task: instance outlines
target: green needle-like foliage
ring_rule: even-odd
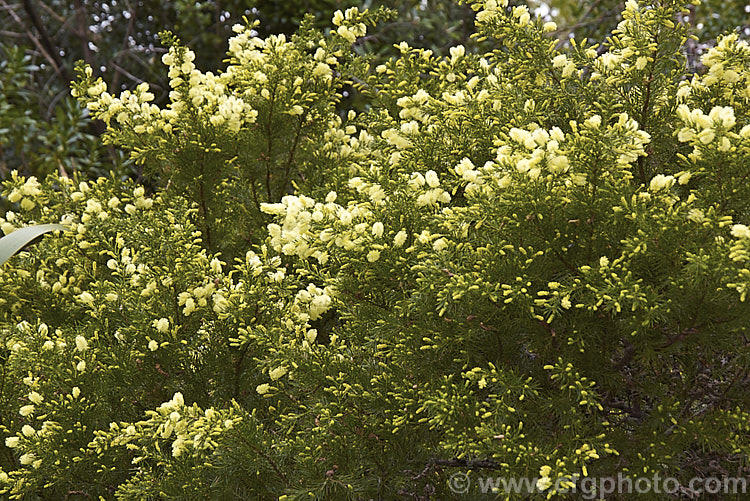
[[[684,52],[691,35],[683,1],[629,2],[604,46],[577,40],[560,50],[553,23],[533,18],[527,7],[475,0],[477,39],[493,49],[480,55],[456,45],[445,58],[402,42],[400,56],[374,68],[350,47],[389,12],[337,11],[325,36],[307,19],[295,36],[258,38],[252,26],[236,26],[224,71],[205,74],[195,67],[193,53],[165,32],[171,91],[169,104],[157,107],[147,84],[116,97],[81,64],[73,94],[108,126],[107,142],[124,150],[162,185],[154,194],[130,183],[49,176],[43,183],[13,175],[2,193],[14,207],[0,222],[5,233],[40,222],[65,223],[73,232],[65,238],[49,238],[10,259],[0,273],[0,495],[15,499],[57,499],[67,496],[140,499],[545,499],[554,497],[632,499],[633,491],[603,492],[601,479],[651,480],[646,499],[694,495],[703,481],[742,481],[748,474],[749,439],[750,291],[750,45],[736,34],[723,35],[702,57],[704,72],[691,73]],[[341,91],[353,84],[367,108],[338,115]],[[489,481],[500,477],[530,480],[523,492]],[[717,496],[742,499],[728,487]]]

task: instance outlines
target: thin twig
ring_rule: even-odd
[[[57,61],[44,46],[44,45],[28,28],[24,22],[13,9],[5,0],[0,0],[0,3],[18,25],[24,27],[24,34],[34,45],[40,53],[50,64],[55,70],[56,74],[66,71],[61,68]]]

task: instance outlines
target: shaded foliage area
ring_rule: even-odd
[[[123,151],[153,182],[152,190],[121,177],[87,180],[83,172],[39,178],[12,172],[2,185],[6,204],[0,227],[5,235],[40,222],[59,222],[71,229],[12,257],[0,270],[0,494],[19,499],[35,497],[361,499],[473,499],[481,495],[478,479],[496,474],[534,479],[528,499],[549,499],[596,477],[674,477],[672,498],[695,496],[692,479],[746,477],[750,466],[750,332],[750,170],[750,44],[736,33],[708,41],[699,66],[691,64],[689,5],[676,1],[628,2],[604,40],[561,42],[557,23],[532,17],[533,8],[490,0],[472,2],[481,50],[457,44],[443,53],[400,42],[386,61],[361,54],[377,23],[393,22],[388,10],[335,12],[327,29],[307,15],[297,33],[261,36],[254,21],[233,29],[226,68],[212,72],[199,67],[200,55],[166,31],[162,58],[169,94],[143,82],[120,94],[85,63],[77,65],[73,94],[105,127],[106,146]],[[355,87],[368,105],[345,110],[343,91]],[[452,474],[467,475],[475,490],[457,493],[449,482]]]

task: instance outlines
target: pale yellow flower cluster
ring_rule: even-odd
[[[481,24],[486,24],[502,16],[504,10],[508,4],[507,0],[486,0],[481,6],[481,10],[478,11],[476,15],[476,21]]]
[[[740,130],[739,134],[732,131],[736,123],[735,113],[733,108],[729,106],[714,106],[707,116],[701,109],[690,110],[686,104],[680,104],[677,109],[677,115],[684,124],[683,128],[679,130],[677,136],[679,141],[693,145],[693,150],[689,157],[694,160],[701,159],[706,148],[711,148],[721,152],[729,152],[738,142],[750,140],[750,125],[746,125]]]
[[[665,190],[669,190],[674,184],[676,180],[674,176],[670,175],[656,174],[650,181],[649,186],[649,190],[655,192]]]
[[[414,144],[408,139],[407,135],[418,131],[418,126],[415,127],[416,122],[410,122],[399,130],[395,129],[386,129],[381,133],[381,137],[386,140],[387,144],[394,146],[399,150],[411,148]]]
[[[750,262],[750,228],[744,224],[734,224],[731,228],[731,236],[734,237],[729,249],[729,258],[739,265],[744,267],[738,270],[735,282],[726,284],[728,287],[737,291],[740,295],[740,300],[744,302],[747,298],[747,295],[750,290],[750,268],[747,267],[747,263]]]
[[[384,205],[387,200],[387,196],[384,190],[380,184],[372,182],[368,182],[359,177],[353,177],[348,181],[348,185],[353,188],[360,194],[366,195],[375,207]]]
[[[730,248],[729,257],[736,263],[740,264],[750,262],[750,228],[744,224],[734,224],[731,228],[731,236],[735,238]]]
[[[420,89],[412,96],[405,96],[398,99],[396,103],[401,109],[399,112],[399,118],[406,120],[415,120],[423,124],[427,123],[430,115],[425,111],[424,106],[429,100],[431,96],[424,89]]]
[[[540,468],[539,473],[540,477],[536,483],[536,487],[539,491],[543,491],[549,489],[552,485],[552,481],[550,476],[552,469],[550,466],[546,465]]]
[[[333,289],[330,287],[320,288],[311,283],[307,288],[299,291],[296,296],[294,304],[299,310],[306,311],[309,319],[313,321],[318,319],[331,307],[332,303]]]
[[[423,174],[420,172],[413,172],[407,183],[408,188],[417,195],[415,202],[418,207],[433,207],[439,204],[448,204],[451,200],[450,192],[445,191],[441,186],[440,178],[434,170],[429,170]]]
[[[201,120],[231,133],[236,133],[244,126],[255,121],[258,113],[242,97],[231,90],[228,84],[232,80],[233,71],[229,70],[221,75],[215,75],[211,72],[203,73],[196,69],[193,61],[196,55],[188,49],[172,47],[161,59],[169,68],[168,74],[172,90],[169,95],[171,102],[167,108],[161,109],[150,102],[155,98],[147,83],[139,84],[134,91],[124,90],[118,98],[106,91],[106,86],[100,78],[89,87],[85,96],[78,96],[86,101],[88,108],[96,118],[103,119],[108,125],[113,118],[118,125],[139,135],[152,135],[156,133],[172,134],[175,127],[179,127],[179,117],[189,107],[195,109]],[[239,50],[236,41],[230,41],[230,47]],[[243,58],[242,53],[238,53],[237,58]],[[78,91],[73,91],[74,96],[78,95]],[[244,32],[237,37],[245,37]]]
[[[343,12],[337,9],[332,19],[332,24],[337,27],[336,32],[339,35],[350,43],[354,43],[358,37],[366,36],[366,26],[363,22],[358,22],[361,16],[357,7],[352,7]]]
[[[10,234],[17,229],[15,224],[13,224],[17,222],[17,215],[12,211],[7,211],[4,215],[4,217],[0,218],[0,230],[6,235]]]
[[[624,83],[632,79],[631,72],[640,72],[648,74],[650,65],[655,61],[657,44],[653,41],[660,29],[671,30],[675,28],[674,22],[666,18],[656,9],[642,9],[638,2],[634,0],[628,0],[625,5],[625,9],[622,14],[623,18],[613,33],[617,42],[611,45],[608,50],[598,57],[594,48],[589,48],[586,52],[587,57],[594,59],[593,64],[592,81],[604,78],[609,85]],[[658,110],[668,102],[668,97],[665,92],[654,93],[653,88],[650,97],[651,104]]]
[[[306,196],[295,196],[289,195],[282,198],[281,203],[267,203],[261,204],[261,210],[266,213],[274,215],[285,215],[281,225],[274,223],[267,226],[271,237],[271,247],[287,255],[296,255],[304,259],[313,256],[324,262],[328,259],[326,254],[310,246],[311,240],[310,230],[313,221],[320,222],[327,218],[330,218],[341,208],[333,203],[321,204]]]
[[[24,184],[17,188],[14,188],[10,193],[7,198],[12,203],[20,202],[21,209],[30,210],[36,206],[36,197],[41,194],[40,184],[35,176],[32,176],[25,180]]]
[[[503,190],[509,187],[515,175],[522,175],[533,181],[552,180],[562,176],[565,184],[582,185],[586,183],[586,174],[573,170],[568,154],[568,149],[576,147],[583,136],[605,136],[616,155],[616,166],[625,169],[640,156],[645,154],[645,146],[650,140],[649,134],[639,129],[638,124],[625,113],[621,113],[616,122],[603,127],[600,115],[593,115],[579,125],[571,122],[573,133],[566,136],[558,126],[546,131],[533,122],[525,129],[514,127],[508,132],[509,142],[498,147],[495,160],[488,162],[476,171],[472,163],[466,159],[459,163],[454,170],[463,180],[468,181],[466,191],[468,195],[482,193],[489,195],[498,190]]]
[[[197,110],[200,117],[205,119],[215,127],[225,126],[231,132],[237,132],[244,125],[253,123],[257,116],[257,112],[239,96],[235,95],[229,88],[233,73],[229,71],[220,75],[215,75],[211,72],[203,73],[196,69],[193,63],[194,53],[188,49],[181,49],[181,58],[178,54],[178,49],[172,47],[169,52],[163,56],[162,60],[169,68],[170,85],[174,90],[170,92],[171,105],[169,109],[162,111],[162,118],[168,119],[168,125],[172,125],[185,106],[185,100]],[[187,91],[184,90],[183,84],[187,84]],[[170,126],[166,132],[172,131]]]
[[[696,88],[711,87],[718,84],[726,87],[723,93],[724,97],[731,102],[742,99],[750,101],[750,73],[746,70],[750,64],[750,44],[745,40],[741,40],[736,32],[719,38],[716,45],[707,51],[701,58],[701,62],[709,70],[705,75],[696,76],[691,84]]]
[[[262,63],[267,59],[268,55],[261,50],[266,46],[266,41],[258,37],[254,36],[253,25],[248,30],[245,26],[237,24],[233,27],[233,31],[238,34],[229,39],[228,46],[228,53],[237,60],[239,66],[247,66],[253,63]],[[281,43],[282,39],[277,39],[277,44]]]
[[[99,432],[92,445],[96,446],[102,443],[107,443],[113,446],[122,446],[133,452],[143,454],[132,459],[132,464],[136,465],[145,459],[151,452],[153,437],[171,441],[171,453],[173,457],[196,454],[206,450],[212,450],[218,446],[215,438],[223,432],[234,427],[239,420],[225,415],[225,411],[218,411],[210,407],[204,411],[195,404],[191,406],[186,405],[182,394],[178,392],[168,401],[163,403],[155,410],[145,411],[148,419],[134,423],[123,422],[119,423],[113,422],[109,424],[109,432]],[[148,443],[140,443],[144,435],[149,436]],[[107,438],[108,433],[114,436]]]
[[[333,245],[348,251],[358,252],[372,245],[383,233],[382,223],[374,222],[370,203],[354,204],[347,207],[343,207],[335,203],[336,193],[330,192],[325,203],[316,202],[308,197],[285,196],[279,204],[262,204],[261,209],[267,213],[282,216],[281,225],[274,223],[268,225],[272,248],[286,255],[295,255],[304,259],[312,257],[322,264],[328,261],[327,247]],[[377,184],[367,184],[356,176],[350,182],[350,186],[361,191],[367,191],[372,202],[379,204],[385,201],[384,191]]]
[[[153,133],[159,126],[161,110],[157,106],[149,103],[154,99],[154,95],[149,90],[149,84],[144,82],[138,85],[134,91],[127,90],[122,92],[118,98],[106,91],[106,84],[99,78],[87,91],[87,107],[95,117],[104,121],[109,125],[112,119],[122,126],[131,128],[137,133]],[[77,97],[77,92],[73,90],[73,95]]]
[[[684,103],[692,96],[701,96],[709,93],[720,94],[725,103],[732,107],[740,106],[744,107],[750,104],[750,74],[746,71],[750,64],[750,45],[746,40],[742,40],[735,33],[719,37],[715,46],[709,49],[701,58],[701,62],[709,71],[701,73],[696,73],[691,79],[680,82],[677,92],[678,102]]]
[[[528,6],[524,5],[514,6],[512,12],[512,18],[516,19],[518,27],[523,28],[529,25],[531,19],[531,15],[529,11]]]
[[[548,131],[539,127],[532,123],[528,130],[513,127],[509,132],[510,143],[502,145],[497,149],[495,161],[489,161],[478,170],[469,159],[463,159],[453,170],[467,183],[466,192],[470,196],[482,193],[486,195],[509,188],[515,172],[534,180],[539,179],[543,172],[555,176],[567,173],[570,167],[570,163],[564,149],[565,136],[559,128],[555,127]]]
[[[182,307],[182,311],[183,315],[188,316],[199,308],[207,307],[211,301],[213,311],[218,315],[224,313],[228,306],[228,302],[222,292],[217,290],[215,282],[211,280],[208,280],[201,285],[194,287],[187,291],[181,292],[178,296],[178,305]]]

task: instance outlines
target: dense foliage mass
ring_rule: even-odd
[[[475,2],[477,37],[494,48],[480,55],[456,45],[445,58],[402,42],[399,57],[374,67],[350,49],[387,12],[337,11],[326,35],[308,19],[293,36],[257,37],[254,25],[234,27],[225,70],[203,73],[194,64],[195,54],[166,32],[169,103],[158,107],[148,83],[116,96],[82,64],[73,94],[109,128],[104,141],[124,151],[162,186],[153,193],[129,182],[51,175],[43,180],[15,174],[4,183],[3,196],[15,207],[0,219],[4,234],[34,223],[65,223],[71,230],[46,238],[0,267],[0,435],[0,494],[12,498],[371,499],[460,497],[447,481],[454,472],[538,478],[535,496],[550,499],[590,477],[675,477],[687,495],[690,478],[746,476],[750,447],[748,406],[750,251],[750,45],[736,34],[726,34],[702,57],[703,73],[689,73],[685,45],[691,37],[683,2],[627,2],[621,21],[603,46],[572,40],[570,49],[558,49],[554,23],[532,18],[527,8],[492,0]],[[353,83],[368,101],[366,112],[337,113],[342,90]]]
[[[125,160],[119,150],[101,149],[96,139],[104,130],[102,122],[86,120],[69,93],[76,60],[82,59],[92,68],[93,74],[104,79],[110,92],[118,93],[147,80],[156,95],[155,101],[162,104],[167,99],[169,78],[160,59],[165,50],[159,43],[158,33],[165,29],[175,30],[195,50],[198,66],[205,71],[214,71],[224,64],[217,55],[225,51],[226,39],[232,35],[231,27],[246,16],[260,19],[263,23],[255,29],[263,35],[295,32],[306,13],[315,14],[318,28],[329,29],[331,12],[359,4],[353,0],[288,0],[283,2],[264,0],[178,0],[167,2],[155,0],[24,0],[16,2],[0,2],[0,23],[4,28],[0,42],[0,181],[6,180],[12,170],[39,178],[60,170],[94,178],[112,171],[119,176],[142,180],[140,169]],[[367,0],[367,6],[381,5],[398,11],[398,16],[380,24],[353,45],[356,51],[385,59],[394,53],[392,44],[404,40],[413,40],[420,46],[447,51],[449,46],[467,42],[473,27],[473,11],[453,0]],[[340,108],[355,105],[349,98]]]

